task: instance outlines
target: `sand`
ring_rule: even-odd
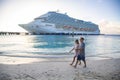
[[[72,59],[72,57],[70,58],[43,58],[25,57],[7,56],[0,56],[1,59],[0,64],[0,80],[120,80],[120,59],[113,59],[95,60],[91,60],[87,59],[87,67],[85,68],[83,68],[83,62],[82,64],[77,66],[77,68],[73,68],[75,67],[69,65]]]

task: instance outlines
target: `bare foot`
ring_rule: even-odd
[[[73,63],[69,64],[72,65],[72,64]]]
[[[74,65],[74,69],[75,68],[78,66]]]
[[[82,68],[86,68],[86,64],[85,66]]]

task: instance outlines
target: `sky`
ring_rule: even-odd
[[[9,31],[20,32],[24,32],[26,31],[17,25],[20,24],[25,24],[30,22],[34,20],[34,18],[35,18],[50,11],[55,11],[59,10],[60,13],[66,13],[71,17],[82,20],[86,21],[90,21],[99,25],[100,30],[102,34],[120,34],[120,0],[0,0],[0,31]]]

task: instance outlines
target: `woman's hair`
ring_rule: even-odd
[[[79,40],[77,39],[76,38],[75,43],[79,44]]]

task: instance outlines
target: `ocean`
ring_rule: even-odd
[[[80,37],[84,37],[85,39],[85,46],[86,44],[85,51],[86,57],[97,59],[95,58],[120,58],[120,36],[110,35],[77,35],[73,36],[69,35],[24,35],[26,36],[20,35],[1,35],[0,38],[0,56],[7,55],[15,55],[19,54],[19,56],[24,54],[31,55],[40,55],[44,56],[44,57],[49,55],[54,56],[54,55],[58,56],[62,56],[64,55],[69,56],[73,56],[74,52],[74,50],[72,53],[68,53],[73,47],[74,46],[74,42],[76,39],[80,39]]]

